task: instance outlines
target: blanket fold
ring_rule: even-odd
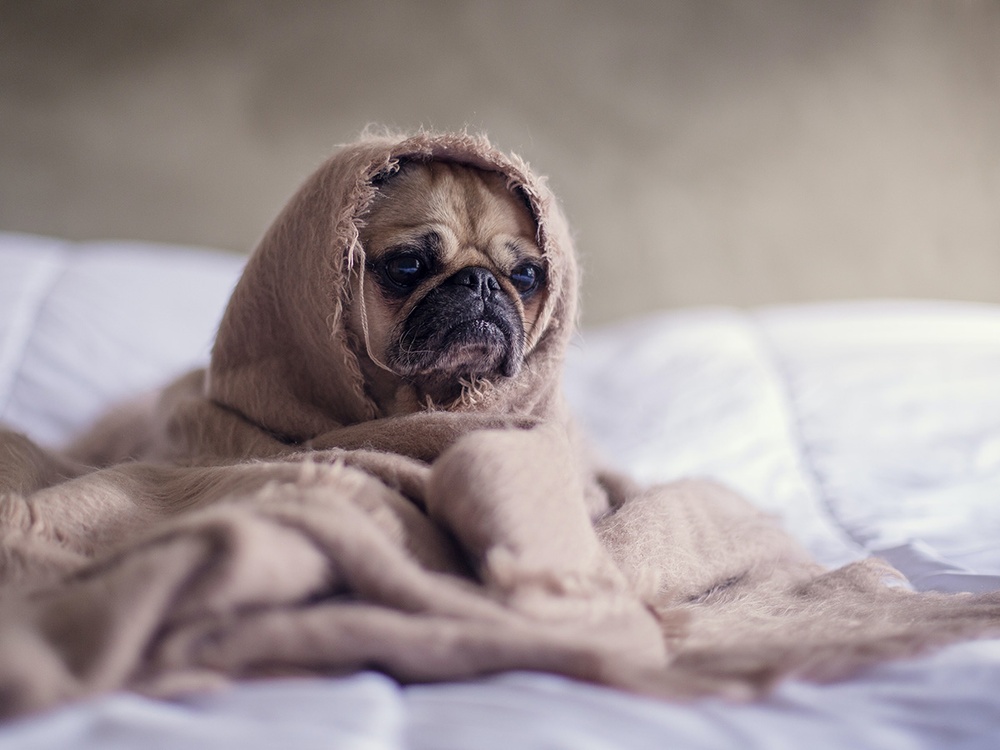
[[[252,254],[223,318],[208,369],[184,376],[157,395],[113,413],[60,455],[41,450],[23,436],[0,431],[0,716],[16,715],[122,687],[165,697],[243,677],[379,669],[403,681],[462,679],[509,669],[543,670],[662,697],[753,696],[783,676],[834,679],[875,660],[904,656],[957,639],[1000,633],[1000,595],[952,596],[912,593],[885,564],[869,560],[832,572],[822,568],[771,519],[725,488],[702,480],[644,489],[598,465],[576,431],[560,391],[561,364],[576,320],[577,268],[567,224],[546,184],[522,162],[466,133],[370,137],[340,150],[307,179]],[[530,208],[546,263],[548,295],[525,344],[524,364],[516,376],[466,384],[459,399],[402,415],[389,415],[361,371],[364,348],[344,324],[364,284],[365,253],[358,236],[379,184],[405,160],[445,160],[500,174]]]

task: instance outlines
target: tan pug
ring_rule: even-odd
[[[409,162],[379,184],[379,191],[359,234],[365,253],[364,273],[355,280],[354,293],[363,303],[352,305],[349,324],[360,345],[361,365],[378,402],[389,405],[386,415],[410,412],[429,403],[445,406],[461,395],[463,384],[514,376],[521,368],[525,340],[542,308],[546,292],[545,262],[536,240],[537,227],[525,199],[511,190],[501,175],[449,162]]]

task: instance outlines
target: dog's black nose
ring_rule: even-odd
[[[500,290],[500,285],[490,270],[480,267],[467,267],[462,269],[449,278],[445,283],[469,287],[473,292],[485,298]]]

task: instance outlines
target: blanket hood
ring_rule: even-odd
[[[537,226],[537,240],[547,263],[548,295],[538,321],[528,336],[524,366],[515,377],[491,382],[485,390],[448,407],[452,411],[469,410],[550,419],[561,410],[560,381],[563,356],[576,319],[577,271],[568,225],[545,181],[532,173],[520,158],[501,154],[484,136],[421,133],[409,137],[371,136],[338,151],[307,179],[271,226],[252,255],[225,311],[213,351],[206,388],[210,400],[287,442],[304,442],[324,432],[385,416],[381,405],[370,394],[358,363],[364,344],[354,340],[345,325],[350,304],[352,276],[363,269],[365,252],[359,241],[359,229],[377,191],[377,182],[397,170],[402,160],[444,160],[499,173],[529,204]]]

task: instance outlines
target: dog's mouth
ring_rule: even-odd
[[[510,349],[510,332],[496,321],[487,319],[474,319],[456,325],[445,333],[443,357],[448,364],[447,370],[473,375],[490,373],[502,368],[502,363]]]
[[[523,326],[516,308],[508,298],[500,294],[487,301],[477,299],[473,301],[448,291],[431,294],[416,307],[404,323],[401,334],[389,355],[389,364],[400,375],[411,379],[438,382],[457,382],[461,379],[474,376],[513,376],[519,371],[523,355],[524,339]]]
[[[463,320],[430,330],[418,325],[410,326],[401,338],[391,363],[400,374],[405,376],[456,379],[469,376],[481,376],[500,374],[508,377],[516,374],[520,366],[522,342],[521,337],[508,322],[498,317],[485,316]]]

